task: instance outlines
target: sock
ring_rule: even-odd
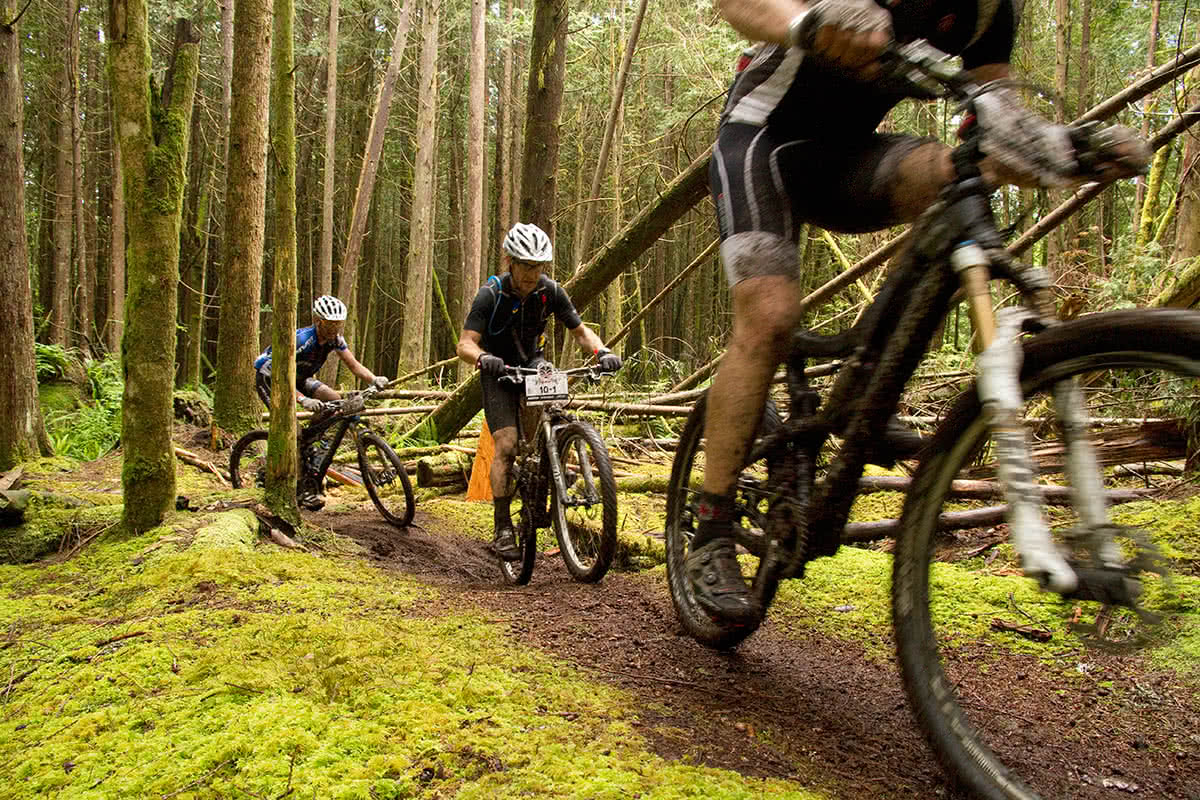
[[[702,491],[696,513],[698,524],[691,546],[692,551],[718,538],[729,536],[734,507],[734,495],[718,495]]]
[[[496,531],[511,524],[510,507],[512,496],[510,495],[505,497],[494,496],[494,524]]]

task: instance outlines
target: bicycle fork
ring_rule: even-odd
[[[988,282],[987,256],[977,244],[960,245],[951,258],[968,294],[971,315],[983,347],[979,358],[978,388],[986,419],[996,448],[997,473],[1009,503],[1008,524],[1026,574],[1035,578],[1044,589],[1081,599],[1122,600],[1109,591],[1096,598],[1095,584],[1112,581],[1080,581],[1080,576],[1052,541],[1022,419],[1024,401],[1019,380],[1023,357],[1020,337],[1026,323],[1041,320],[1043,316],[1026,307],[1003,308],[998,314],[992,311]],[[1067,469],[1073,504],[1088,539],[1089,551],[1099,556],[1101,570],[1108,572],[1121,568],[1120,550],[1112,539],[1099,464],[1087,433],[1088,418],[1078,383],[1071,379],[1057,382],[1053,388],[1053,401],[1067,449]],[[1128,595],[1136,592],[1122,580],[1120,585]]]

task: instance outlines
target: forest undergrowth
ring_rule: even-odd
[[[36,506],[32,516],[57,520],[58,551],[37,562],[0,566],[0,741],[0,797],[280,797],[353,798],[543,796],[596,797],[845,797],[826,785],[819,792],[791,780],[766,780],[661,757],[634,727],[644,710],[630,694],[507,635],[511,619],[462,602],[449,590],[376,565],[355,541],[310,523],[302,531],[307,553],[284,549],[263,538],[250,511],[219,509],[237,496],[194,468],[180,466],[181,490],[201,512],[175,512],[163,526],[134,539],[120,539],[108,517],[87,524],[83,510]],[[813,565],[804,581],[784,585],[772,613],[780,627],[854,642],[868,658],[886,665],[892,656],[887,593],[890,556],[882,550],[846,549]],[[1151,586],[1148,606],[1168,614],[1159,642],[1146,653],[1153,669],[1171,671],[1195,698],[1200,660],[1199,499],[1122,506],[1121,519],[1133,523],[1152,515],[1167,555],[1186,568],[1169,587]],[[961,604],[941,612],[962,622],[962,635],[1024,652],[1039,652],[1036,642],[988,631],[990,619],[1015,607],[1042,609],[1002,544],[989,563],[983,556],[943,566],[940,580],[962,582]],[[652,491],[621,493],[621,566],[663,593],[661,555],[662,495]],[[29,465],[26,478],[33,489],[119,501],[118,458],[83,464],[59,458]],[[489,532],[490,508],[453,497],[427,498],[420,507],[452,529],[484,540]],[[896,513],[899,494],[865,495],[855,513],[862,520]],[[368,509],[364,498],[347,489],[332,493],[329,515]],[[1054,662],[1067,673],[1087,656],[1082,648],[1058,642]]]

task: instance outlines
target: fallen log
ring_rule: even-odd
[[[953,480],[949,491],[952,497],[963,499],[988,500],[1004,497],[1004,490],[1002,484],[993,481],[971,480]],[[859,483],[859,494],[867,494],[884,491],[907,492],[911,485],[911,478],[900,476],[863,476]],[[1116,489],[1105,492],[1110,504],[1131,502],[1151,496],[1153,492],[1147,489]],[[1043,501],[1053,505],[1069,504],[1071,499],[1070,488],[1062,486],[1042,486]]]
[[[460,486],[465,490],[469,477],[472,460],[462,453],[452,451],[433,456],[425,456],[417,460],[416,465],[417,486],[421,488],[440,486]]]

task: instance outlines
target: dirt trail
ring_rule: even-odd
[[[867,662],[858,646],[771,621],[733,653],[715,653],[692,642],[678,625],[664,584],[635,575],[609,574],[600,585],[580,585],[571,579],[558,556],[539,556],[531,583],[525,587],[504,587],[493,557],[484,543],[460,534],[451,523],[418,511],[415,527],[402,534],[368,513],[320,514],[313,521],[359,540],[381,566],[402,571],[441,588],[446,608],[461,604],[482,608],[507,623],[513,636],[634,695],[641,703],[639,729],[661,756],[735,770],[746,775],[792,779],[844,799],[955,797],[912,720],[894,666]],[[1125,797],[1200,800],[1200,713],[1193,699],[1154,674],[1126,675],[1125,686],[1148,690],[1152,699],[1093,717],[1095,706],[1112,702],[1110,697],[1097,697],[1091,681],[1042,687],[1017,659],[972,682],[966,689],[978,704],[992,710],[999,726],[1012,728],[1014,743],[1030,730],[1054,744],[1015,753],[1025,776],[1048,798],[1104,798]],[[1040,698],[1040,707],[1016,698]]]

